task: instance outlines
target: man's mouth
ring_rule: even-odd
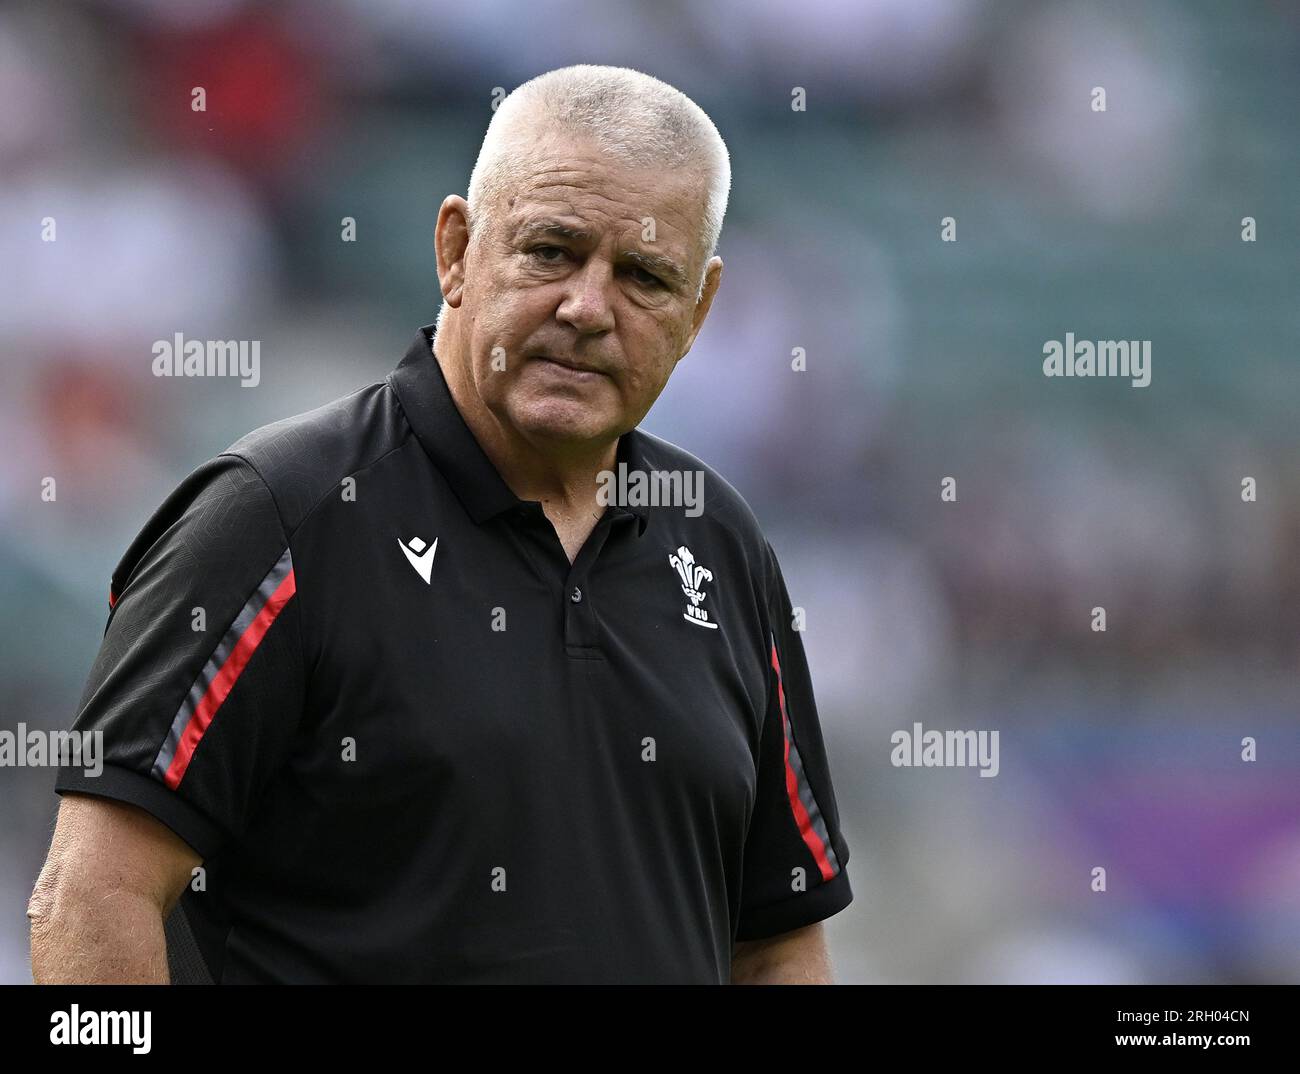
[[[536,355],[533,360],[540,362],[563,375],[584,379],[588,379],[605,375],[603,371],[594,367],[568,359],[544,355]]]

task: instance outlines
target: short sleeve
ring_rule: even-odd
[[[55,791],[85,793],[128,802],[150,812],[206,858],[244,831],[264,789],[286,756],[302,713],[305,679],[293,559],[273,496],[254,468],[237,455],[215,457],[190,474],[164,502],[126,552],[110,582],[108,624],[78,708],[73,730],[99,740],[98,751],[82,751],[82,766],[60,766]]]
[[[843,910],[853,899],[846,867],[850,852],[841,831],[828,762],[800,631],[794,629],[792,605],[775,555],[768,544],[767,711],[760,744],[756,799],[744,850],[741,906],[736,938],[741,941],[770,937],[815,923]]]

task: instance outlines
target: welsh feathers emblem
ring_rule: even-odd
[[[714,578],[711,571],[695,562],[695,556],[684,544],[669,556],[670,565],[675,569],[681,582],[682,591],[689,602],[682,617],[695,625],[710,629],[717,629],[718,624],[709,620],[708,612],[699,607],[707,595],[702,590],[702,586]]]

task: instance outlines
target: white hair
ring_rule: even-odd
[[[631,68],[583,64],[552,70],[523,83],[501,102],[487,128],[470,180],[467,197],[471,235],[486,232],[490,215],[513,185],[527,161],[524,151],[529,138],[549,128],[593,140],[598,147],[633,165],[699,172],[707,187],[701,238],[705,264],[715,254],[727,206],[731,181],[729,154],[722,138],[708,115],[685,94],[660,80]],[[704,279],[702,267],[696,300],[702,295]]]

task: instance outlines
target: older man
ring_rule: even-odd
[[[672,87],[629,69],[583,66],[553,71],[519,87],[493,116],[465,198],[448,196],[438,215],[435,246],[444,306],[387,379],[312,412],[254,431],[187,477],[146,526],[113,573],[107,633],[82,701],[76,727],[104,732],[103,773],[61,768],[56,787],[64,796],[51,851],[31,901],[33,968],[37,981],[402,982],[829,982],[821,921],[850,903],[847,858],[800,636],[777,561],[741,496],[693,456],[636,428],[694,342],[721,282],[722,261],[714,255],[730,182],[726,148],[705,113]],[[672,499],[687,488],[700,493],[695,511]]]

